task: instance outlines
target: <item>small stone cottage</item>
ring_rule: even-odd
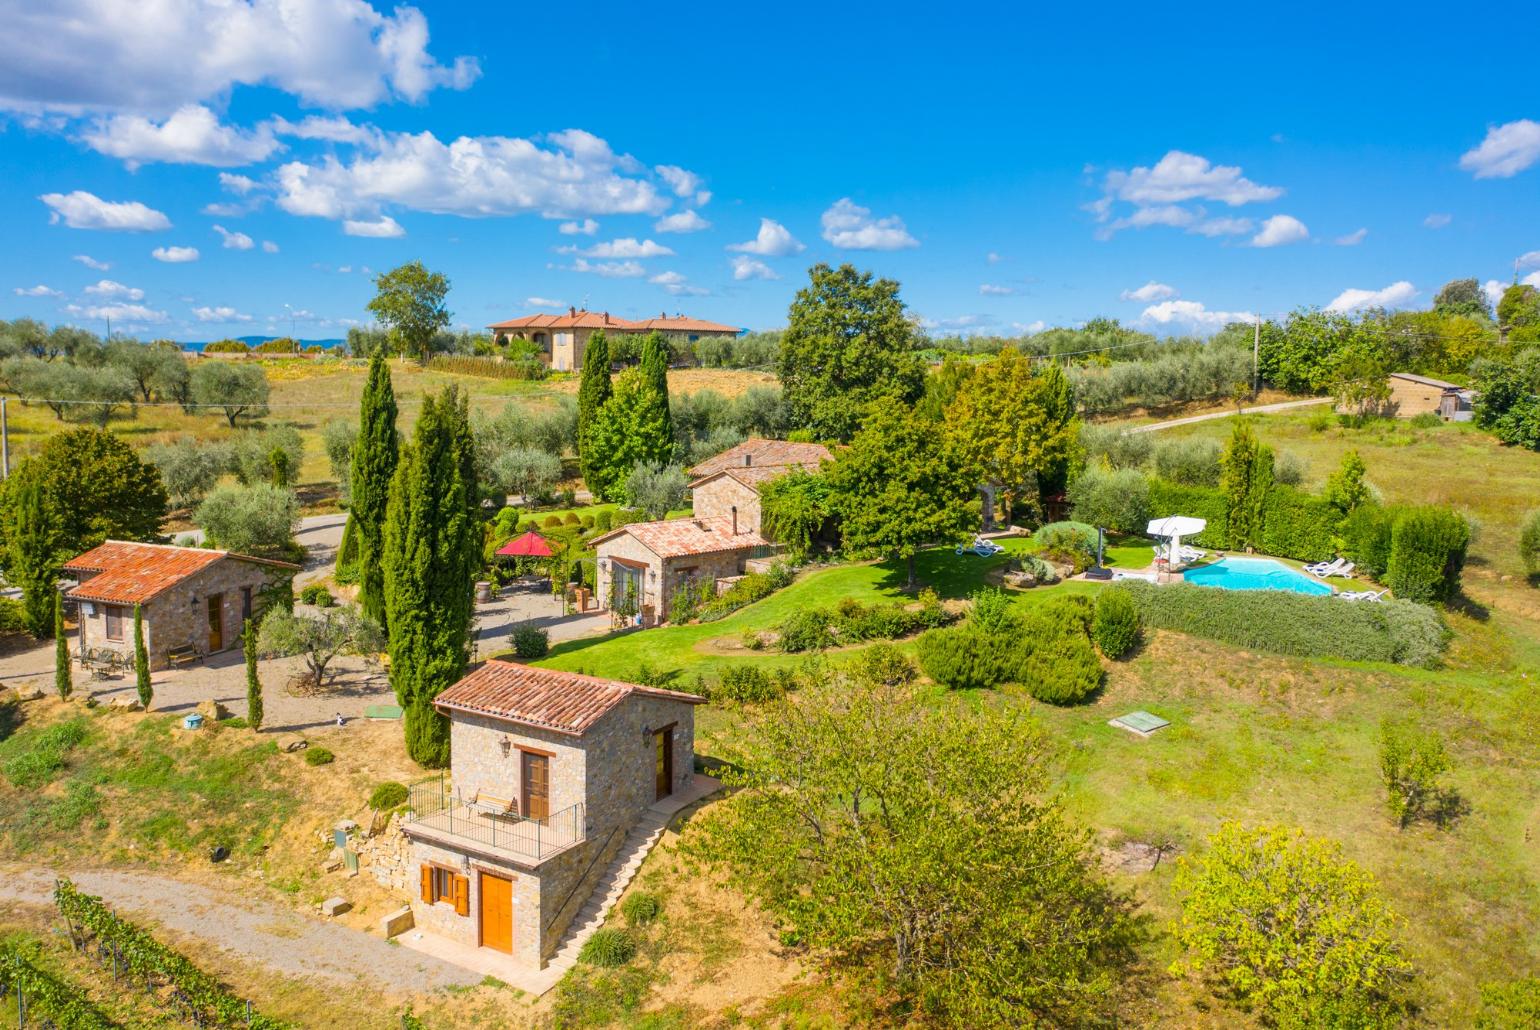
[[[693,787],[694,707],[705,700],[695,695],[491,659],[441,694],[435,704],[451,721],[451,767],[449,781],[414,786],[404,833],[411,842],[420,882],[413,906],[416,927],[465,945],[499,951],[532,968],[543,968],[632,826],[645,813]]]
[[[796,469],[814,471],[832,455],[824,445],[752,438],[691,468],[693,516],[688,518],[628,524],[592,541],[597,553],[597,594],[600,604],[612,608],[621,598],[638,625],[649,626],[668,620],[674,594],[704,582],[716,584],[743,575],[750,561],[770,555],[774,546],[761,533],[761,490],[765,484]]]
[[[79,652],[110,650],[131,661],[134,655],[133,622],[135,605],[140,606],[146,648],[151,671],[167,668],[174,658],[203,657],[240,646],[245,620],[260,616],[268,589],[286,590],[300,567],[291,563],[203,548],[110,540],[64,563],[62,571],[78,580],[63,596],[78,605]]]

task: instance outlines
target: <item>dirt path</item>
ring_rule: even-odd
[[[1236,412],[1225,410],[1131,427],[1128,432],[1135,433],[1152,432],[1189,424],[1232,417]],[[1274,403],[1241,409],[1242,414],[1261,414],[1282,411],[1295,408],[1331,403],[1332,397],[1323,397]]]
[[[442,987],[475,985],[482,975],[348,927],[307,918],[287,908],[220,891],[208,886],[142,870],[71,871],[67,874],[84,892],[99,895],[126,917],[149,924],[157,924],[245,962],[260,965],[285,978],[319,980],[406,995],[426,993]],[[33,868],[0,878],[0,906],[52,907],[51,896],[56,871]],[[199,949],[188,948],[188,958],[199,963]]]

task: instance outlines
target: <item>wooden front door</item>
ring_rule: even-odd
[[[672,727],[655,732],[655,799],[660,800],[672,794],[673,766]]]
[[[479,910],[481,946],[508,954],[512,953],[513,938],[512,917],[512,884],[510,879],[484,872],[480,874],[480,903]]]
[[[549,815],[549,761],[546,756],[525,751],[521,752],[522,762],[523,815],[528,819],[545,820]]]
[[[208,624],[209,628],[208,649],[209,653],[221,652],[224,647],[222,594],[213,594],[207,600]]]

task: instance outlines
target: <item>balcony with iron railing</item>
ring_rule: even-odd
[[[470,845],[476,845],[475,850],[510,859],[521,864],[537,864],[582,842],[585,836],[584,804],[580,802],[543,818],[530,819],[513,812],[503,813],[489,810],[475,798],[465,798],[453,790],[448,777],[441,776],[411,785],[408,791],[407,814],[403,829],[407,836],[456,850],[464,850]]]

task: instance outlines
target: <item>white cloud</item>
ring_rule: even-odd
[[[1368,234],[1367,228],[1361,228],[1351,233],[1336,238],[1333,242],[1339,246],[1355,246],[1361,244]]]
[[[216,224],[212,226],[213,231],[220,235],[223,241],[223,247],[227,249],[250,250],[255,245],[251,236],[241,232],[232,232],[220,225]]]
[[[1256,316],[1251,312],[1209,311],[1203,303],[1189,300],[1166,300],[1146,308],[1141,315],[1141,321],[1162,325],[1178,325],[1196,329],[1218,329],[1233,322],[1255,322]]]
[[[63,296],[62,291],[53,289],[45,285],[40,284],[32,287],[19,287],[13,288],[13,293],[18,296],[31,297],[58,297]]]
[[[661,286],[664,290],[672,295],[701,296],[709,295],[710,290],[689,283],[687,277],[675,271],[668,271],[651,277],[648,282]]]
[[[1540,161],[1540,123],[1526,118],[1490,128],[1481,144],[1461,155],[1459,164],[1462,169],[1473,173],[1475,178],[1505,178],[1513,176]]]
[[[654,223],[654,230],[660,233],[689,233],[703,230],[709,228],[711,223],[692,209],[686,209],[663,217]]]
[[[1309,237],[1308,228],[1294,216],[1280,214],[1268,218],[1262,225],[1261,230],[1251,239],[1251,246],[1263,248],[1290,244],[1302,241]]]
[[[568,130],[548,136],[549,147],[527,139],[504,137],[460,137],[446,144],[429,132],[384,134],[378,149],[343,163],[330,154],[316,162],[292,161],[277,168],[278,205],[291,214],[338,219],[377,215],[382,204],[398,204],[412,210],[469,217],[503,216],[532,212],[554,212],[564,215],[595,214],[660,214],[668,204],[651,181],[633,175],[634,159],[615,154],[604,140],[580,130]]]
[[[585,256],[604,258],[647,258],[673,255],[674,251],[649,239],[640,241],[630,236],[596,244],[582,252]]]
[[[1418,292],[1411,282],[1401,280],[1379,290],[1348,289],[1339,294],[1325,309],[1330,312],[1347,313],[1368,308],[1390,308],[1403,307],[1416,297]]]
[[[109,111],[164,115],[188,103],[224,97],[238,84],[271,86],[299,97],[306,105],[340,109],[367,107],[394,97],[416,102],[437,87],[467,88],[480,73],[476,60],[464,56],[445,66],[427,54],[428,28],[425,16],[414,7],[398,6],[387,16],[362,0],[310,0],[304,3],[220,0],[163,0],[150,4],[115,3],[104,0],[54,0],[50,4],[12,8],[7,15],[7,58],[0,70],[0,107],[31,113]]]
[[[747,255],[740,255],[732,258],[733,277],[736,281],[757,280],[773,280],[781,278],[775,271],[762,261]]]
[[[630,278],[639,277],[645,274],[645,268],[636,261],[608,262],[590,262],[579,256],[570,268],[571,271],[595,274],[609,278]]]
[[[64,309],[66,313],[76,317],[95,320],[110,319],[125,323],[159,323],[167,320],[166,312],[151,309],[139,304],[127,304],[119,303],[104,305],[67,305]]]
[[[128,202],[107,202],[89,192],[77,190],[68,194],[50,193],[41,195],[39,199],[51,209],[50,224],[61,221],[70,228],[133,231],[156,231],[171,228],[171,223],[165,214],[136,201]]]
[[[1226,235],[1240,235],[1250,232],[1254,225],[1252,219],[1241,217],[1214,217],[1200,220],[1193,224],[1188,231],[1211,238]]]
[[[242,313],[230,306],[203,306],[192,309],[199,322],[252,322],[252,316]]]
[[[1516,263],[1519,267],[1540,266],[1540,250],[1526,252],[1516,259]]]
[[[1194,200],[1221,202],[1231,206],[1274,200],[1283,195],[1283,188],[1260,185],[1244,177],[1239,166],[1214,165],[1204,157],[1172,149],[1152,167],[1137,166],[1127,171],[1115,170],[1108,172],[1104,182],[1104,195],[1142,207],[1179,203]]]
[[[527,297],[525,303],[526,307],[559,308],[567,306],[565,301],[554,299],[538,297]]]
[[[266,253],[270,254],[279,252],[280,248],[275,242],[268,240],[264,240],[261,244],[261,249]]]
[[[258,188],[259,184],[256,180],[245,175],[225,172],[220,172],[218,178],[221,186],[231,192],[241,195],[246,195]]]
[[[1013,295],[1017,292],[1015,288],[1009,285],[988,283],[984,283],[979,286],[979,294],[985,296],[1006,296]]]
[[[986,255],[986,259],[990,264],[994,264],[998,263],[1004,259],[1002,255],[996,252],[990,252]]]
[[[579,234],[593,236],[597,231],[600,225],[596,220],[589,218],[581,221],[569,221],[561,224],[557,230],[564,235],[575,235]]]
[[[660,165],[655,170],[660,177],[667,183],[678,197],[688,197],[692,194],[697,192],[703,183],[701,177],[680,167],[671,165]]]
[[[1452,221],[1452,216],[1447,213],[1430,213],[1423,221],[1423,226],[1430,229],[1440,229],[1448,226]]]
[[[235,203],[211,202],[200,208],[200,213],[207,216],[226,218],[240,217],[249,212],[249,208],[241,204]]]
[[[1152,280],[1137,289],[1121,291],[1121,300],[1147,303],[1164,300],[1178,296],[1178,291],[1169,285]]]
[[[1529,274],[1520,280],[1520,284],[1534,287],[1540,290],[1540,272],[1535,272]]]
[[[311,115],[296,123],[281,117],[271,119],[271,130],[280,135],[304,139],[359,145],[375,145],[380,137],[380,132],[372,126],[355,124],[343,116],[321,116]]]
[[[377,238],[398,238],[406,235],[404,228],[388,215],[383,215],[374,220],[345,220],[343,224],[344,233],[351,236]]]
[[[873,220],[870,209],[857,205],[849,198],[841,198],[821,215],[822,237],[835,246],[847,249],[875,250],[886,251],[916,247],[920,244],[907,230],[901,218],[895,215]]]
[[[199,257],[199,251],[196,247],[173,246],[156,247],[152,252],[152,257],[159,261],[166,263],[185,263],[197,261]]]
[[[248,131],[221,124],[213,111],[203,105],[189,104],[178,109],[160,124],[139,115],[119,115],[99,120],[80,139],[97,152],[124,160],[130,169],[152,162],[194,164],[224,167],[247,165],[264,160],[282,147],[265,125]]]
[[[1501,299],[1508,285],[1498,280],[1487,280],[1482,286],[1482,290],[1489,305],[1494,309]]]
[[[110,263],[97,260],[88,255],[80,254],[82,255],[75,255],[72,259],[92,269],[99,271],[105,271],[111,268]]]
[[[805,245],[799,241],[780,223],[771,219],[762,217],[758,233],[754,239],[747,242],[727,245],[728,250],[742,253],[773,257],[787,256],[805,250]]]
[[[121,283],[108,279],[104,279],[91,286],[86,287],[84,293],[107,298],[120,298],[132,301],[141,301],[145,295],[142,289],[127,286]]]
[[[1039,319],[1029,323],[1015,322],[1011,323],[1012,328],[1021,333],[1030,335],[1042,332],[1046,328],[1046,324],[1043,320]]]

